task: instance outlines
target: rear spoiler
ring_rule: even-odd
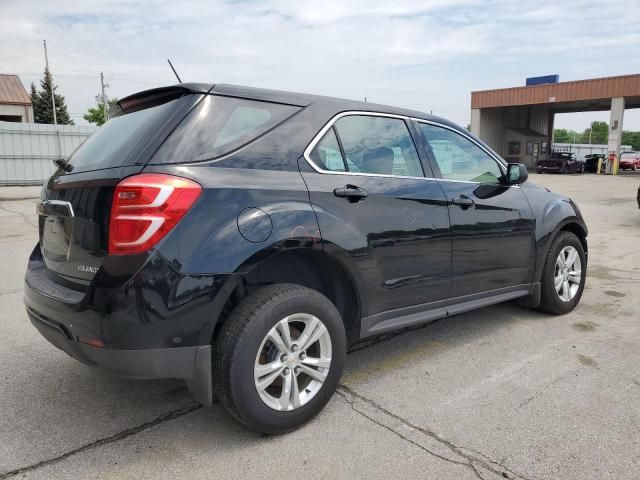
[[[109,117],[115,117],[158,105],[165,103],[190,93],[208,93],[216,86],[211,84],[191,83],[184,83],[171,86],[152,89],[136,93],[126,97],[120,100],[114,105],[109,108]]]

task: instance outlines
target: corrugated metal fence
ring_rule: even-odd
[[[558,143],[553,143],[553,151],[558,152],[571,152],[576,153],[576,156],[580,159],[584,159],[585,155],[590,154],[608,154],[608,145],[604,144],[600,145],[596,144],[580,144]],[[621,152],[633,151],[633,147],[628,145],[621,145]]]
[[[53,172],[55,167],[52,161],[60,157],[66,158],[89,136],[96,131],[98,127],[92,126],[58,125],[0,122],[0,185],[31,185],[43,183]]]

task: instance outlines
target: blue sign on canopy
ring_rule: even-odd
[[[530,86],[546,84],[553,83],[559,83],[559,77],[558,73],[553,75],[549,75],[533,77],[526,78],[526,86]]]

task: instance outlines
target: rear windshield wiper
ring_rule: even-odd
[[[53,163],[60,168],[61,168],[66,172],[70,172],[73,170],[73,166],[63,159],[59,158],[54,160],[53,159]]]

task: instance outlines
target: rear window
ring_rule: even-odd
[[[209,160],[223,156],[249,143],[278,125],[298,111],[301,107],[266,102],[211,95],[207,95],[167,139],[151,161],[152,164],[178,163]]]
[[[165,103],[112,118],[101,127],[72,153],[68,160],[73,167],[72,173],[130,165],[136,163],[137,156],[162,125],[166,122],[177,109],[179,104],[185,101],[179,98]]]

